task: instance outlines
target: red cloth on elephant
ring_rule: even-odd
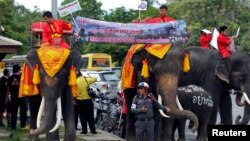
[[[148,23],[156,23],[165,22],[174,21],[174,19],[170,17],[164,16],[165,17],[158,16],[160,17],[146,19],[145,22]]]
[[[210,40],[211,42],[212,36],[210,35],[201,35],[200,38],[200,46],[204,48],[208,48],[209,49],[210,45],[209,47]]]
[[[217,39],[218,48],[219,52],[222,56],[222,58],[229,58],[231,54],[231,53],[228,48],[229,48],[229,46],[232,40],[227,36],[221,33],[220,33]]]
[[[69,48],[69,45],[63,40],[62,36],[63,30],[71,30],[71,25],[62,20],[55,20],[50,24],[45,24],[43,28],[42,36],[42,40],[44,44],[54,45],[53,44],[53,38],[60,38],[61,40],[60,46],[65,48]]]

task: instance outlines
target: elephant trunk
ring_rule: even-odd
[[[249,121],[250,117],[250,105],[246,104],[246,106],[244,108],[244,113],[242,121],[240,121],[241,117],[240,115],[237,116],[235,121],[236,125],[247,125]]]
[[[52,124],[55,106],[56,105],[55,101],[53,101],[45,99],[45,107],[44,105],[45,110],[44,121],[43,125],[42,125],[36,129],[34,130],[30,130],[30,135],[33,136],[37,136],[45,132],[50,126]]]
[[[189,119],[193,122],[193,126],[191,129],[192,131],[196,131],[198,127],[198,120],[195,114],[190,111],[177,109],[179,108],[178,107],[176,102],[177,94],[178,78],[176,75],[170,74],[164,74],[166,75],[161,75],[159,78],[157,90],[162,96],[163,98],[163,102],[171,109],[168,115],[174,118],[185,118]]]
[[[237,105],[241,107],[245,106],[245,103],[242,103],[241,101],[243,94],[241,93],[237,93],[236,96],[235,101]]]

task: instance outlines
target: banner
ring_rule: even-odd
[[[72,23],[74,35],[74,39],[83,42],[107,43],[122,43],[126,44],[141,43],[165,44],[174,43],[183,43],[187,42],[188,38],[186,27],[186,22],[182,20],[178,20],[169,22],[150,24],[127,23],[127,24],[123,23],[119,23],[102,21],[95,20],[77,16],[72,18]]]
[[[214,48],[218,50],[217,39],[219,35],[218,29],[217,31],[216,27],[213,32],[212,39],[210,43],[210,45],[214,47]]]
[[[81,7],[78,1],[79,0],[75,0],[75,1],[69,3],[62,6],[58,8],[58,11],[61,17],[65,16],[77,11],[81,10]]]

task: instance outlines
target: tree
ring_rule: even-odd
[[[169,5],[169,13],[176,19],[183,19],[187,21],[188,25],[188,30],[190,37],[187,46],[199,45],[199,39],[200,33],[199,35],[201,29],[206,28],[210,29],[217,28],[222,25],[228,25],[229,29],[229,34],[234,35],[237,29],[240,25],[241,29],[240,36],[236,40],[236,44],[241,48],[246,48],[241,45],[245,45],[248,40],[242,40],[243,35],[247,39],[250,39],[246,35],[247,31],[249,34],[249,23],[248,19],[250,18],[249,10],[249,1],[245,0],[219,0],[221,1],[215,0],[183,0],[180,2],[174,2]]]
[[[30,44],[30,34],[28,30],[28,28],[32,21],[36,20],[41,18],[41,13],[37,11],[32,12],[27,9],[22,5],[14,5],[14,0],[3,0],[5,1],[0,1],[0,19],[1,23],[5,28],[5,32],[2,34],[5,36],[12,39],[17,40],[23,43],[23,47],[21,49],[20,54],[25,54],[27,51]]]

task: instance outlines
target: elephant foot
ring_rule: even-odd
[[[28,140],[29,141],[40,141],[38,136],[33,136],[29,135]]]
[[[208,139],[205,137],[200,137],[196,140],[199,141],[206,141]]]
[[[185,141],[185,138],[178,138],[178,140],[176,141]]]

